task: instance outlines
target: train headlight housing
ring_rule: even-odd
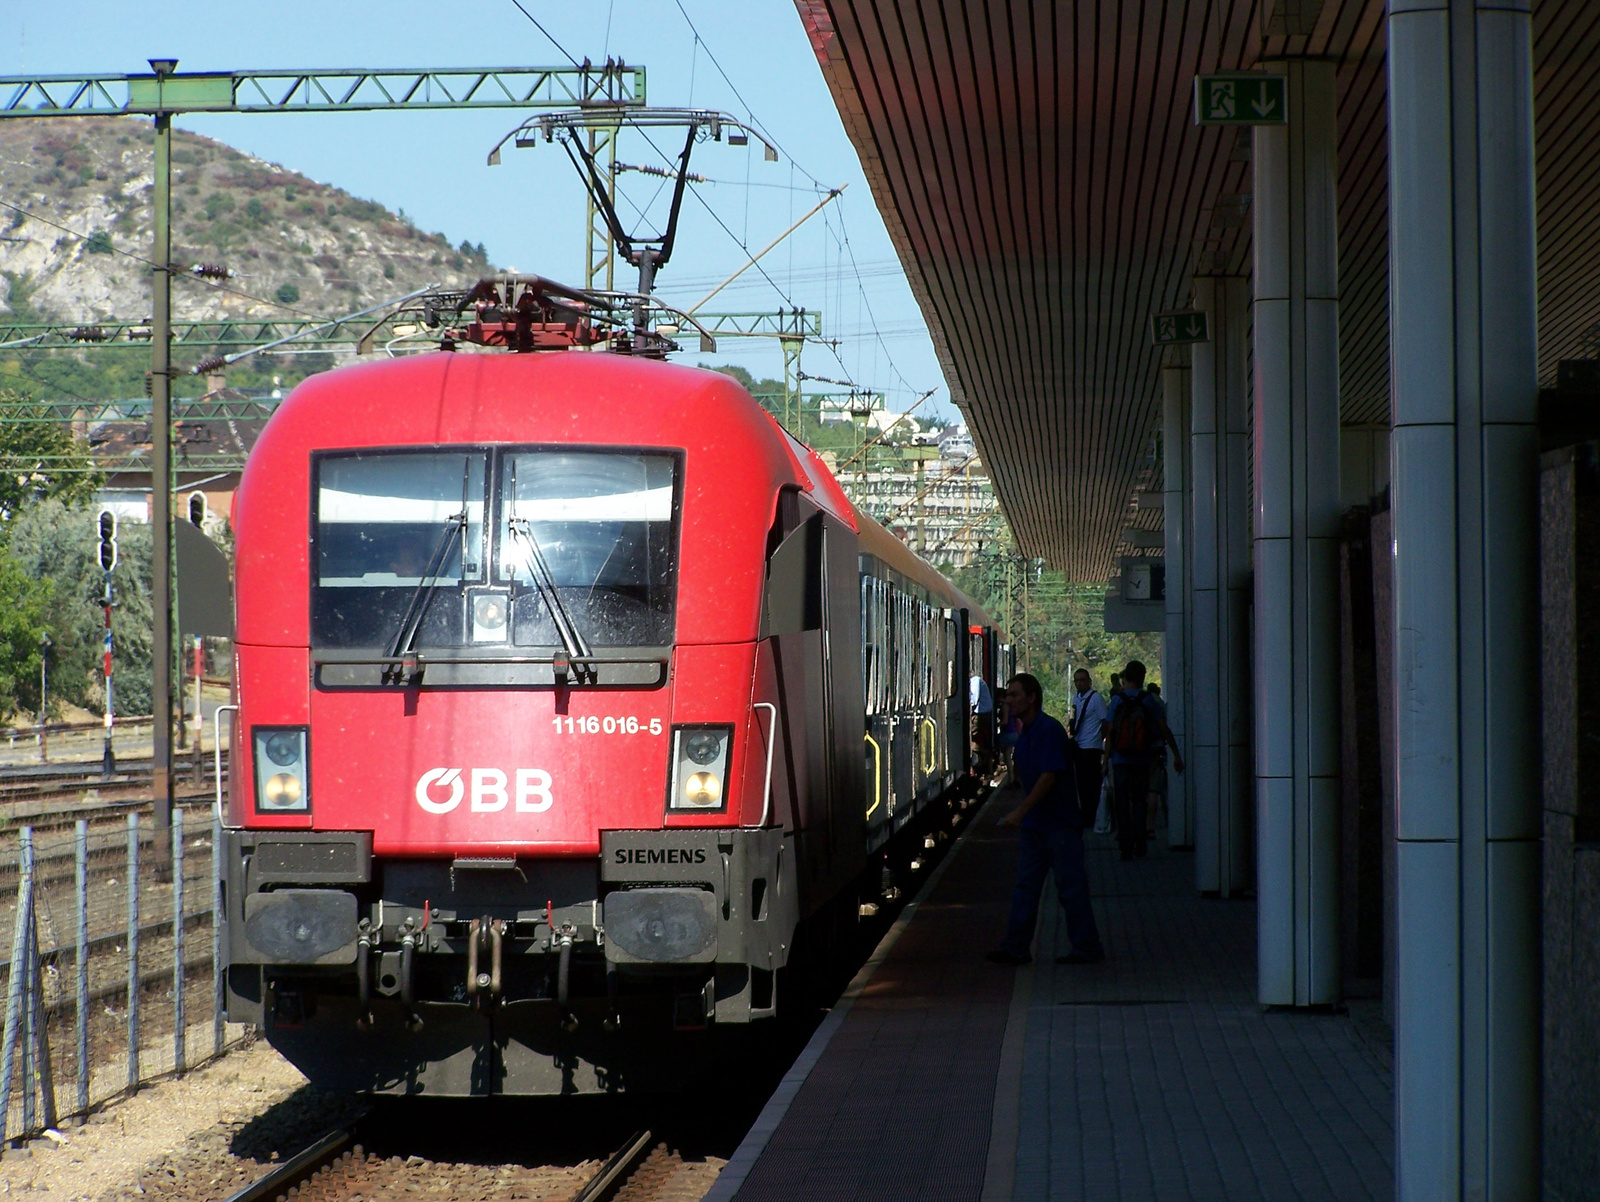
[[[260,813],[308,813],[310,809],[308,748],[308,729],[304,727],[255,727],[253,731],[253,739],[256,810]]]
[[[672,762],[673,773],[668,802],[668,810],[678,812],[720,812],[726,809],[728,768],[733,730],[731,726],[674,726],[673,733]]]
[[[471,608],[472,638],[475,643],[505,643],[508,638],[508,626],[510,615],[511,599],[508,592],[485,590],[471,593]]]

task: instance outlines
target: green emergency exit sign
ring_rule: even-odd
[[[1237,75],[1195,76],[1195,121],[1197,125],[1235,124],[1242,125],[1283,124],[1287,122],[1287,79],[1280,75],[1259,74]]]
[[[1157,346],[1204,342],[1209,341],[1207,314],[1203,311],[1192,310],[1156,314],[1152,316],[1152,343]]]

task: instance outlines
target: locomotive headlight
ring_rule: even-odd
[[[267,780],[264,790],[264,798],[268,806],[277,809],[292,809],[297,806],[302,795],[302,784],[295,776],[285,773],[278,773]]]
[[[690,805],[698,807],[716,806],[720,801],[722,789],[720,778],[709,772],[698,772],[690,775],[686,781],[686,799]]]
[[[310,810],[308,748],[308,730],[304,727],[255,727],[253,732],[256,808],[259,813],[306,813]]]
[[[506,592],[496,591],[479,591],[471,595],[472,638],[475,643],[504,643],[507,639],[510,599]]]
[[[728,726],[680,726],[673,729],[673,774],[668,804],[672,811],[720,811],[726,808],[726,786],[732,729]]]

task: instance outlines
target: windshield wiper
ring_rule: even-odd
[[[521,542],[524,562],[531,581],[548,611],[569,661],[584,661],[591,655],[591,650],[571,614],[560,597],[553,575],[532,531],[531,522],[515,517],[516,493],[515,462],[514,458],[511,467],[507,522],[509,532]]]
[[[460,538],[463,565],[465,561],[465,539],[468,523],[468,502],[470,466],[470,460],[464,466],[461,511],[450,515],[430,558],[428,564],[413,593],[397,633],[391,656],[402,659],[411,658],[424,619],[439,582],[439,577],[452,537]],[[409,675],[414,669],[408,670],[403,666],[393,670],[393,675]],[[391,670],[386,669],[385,676],[391,675]]]

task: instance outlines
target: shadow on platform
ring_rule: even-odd
[[[742,1149],[748,1170],[731,1195],[741,1202],[916,1202],[1027,1200],[1106,1202],[1389,1199],[1393,1193],[1392,1079],[1385,1055],[1343,1014],[1263,1012],[1255,1000],[1255,906],[1252,900],[1203,900],[1193,891],[1193,856],[1154,845],[1147,859],[1123,863],[1109,837],[1089,836],[1089,866],[1097,916],[1110,958],[1101,966],[1057,966],[1053,957],[1068,948],[1059,909],[1048,890],[1034,966],[1016,971],[983,960],[1002,932],[1015,866],[1015,838],[997,827],[1009,797],[989,804],[797,1087],[760,1146]],[[713,1196],[729,1196],[730,1179]]]

